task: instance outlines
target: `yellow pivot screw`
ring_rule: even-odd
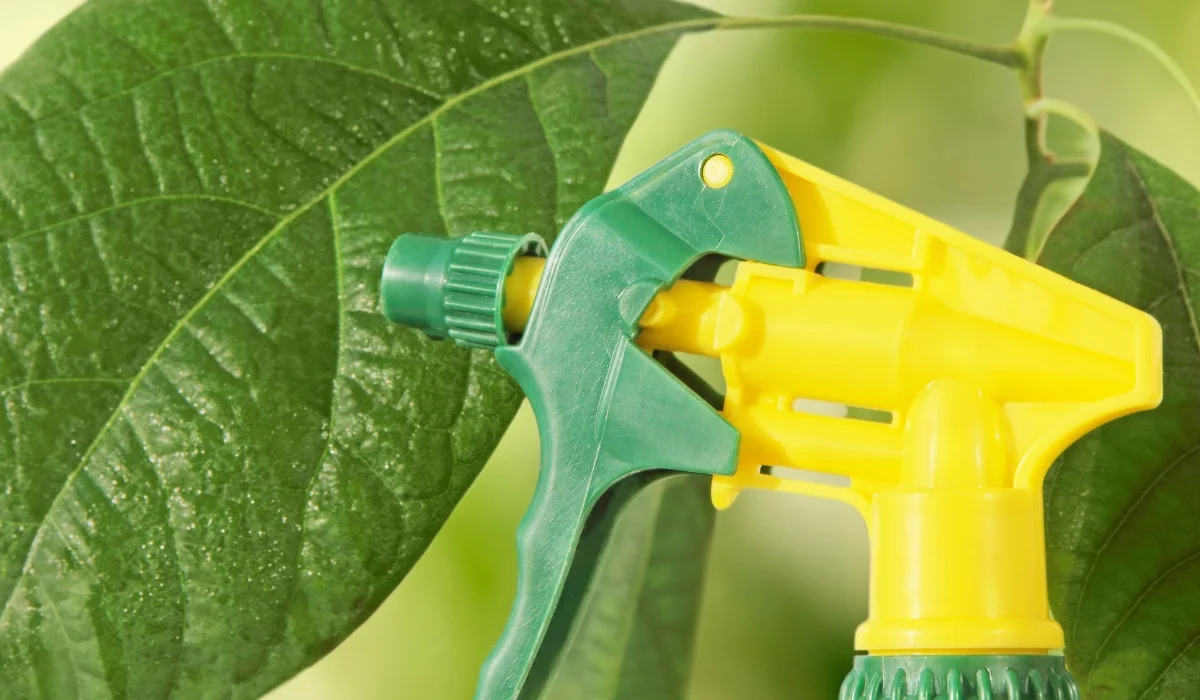
[[[734,171],[733,163],[727,155],[720,153],[711,156],[702,163],[701,178],[708,187],[716,189],[724,187],[731,181]]]

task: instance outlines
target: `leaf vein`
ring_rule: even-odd
[[[1200,452],[1200,442],[1184,451],[1175,459],[1159,472],[1138,497],[1124,512],[1096,553],[1092,556],[1092,560],[1075,601],[1075,620],[1072,626],[1072,638],[1077,638],[1077,634],[1079,622],[1082,617],[1079,613],[1088,587],[1099,561],[1109,545],[1122,530],[1128,520],[1138,509],[1146,499],[1173,470],[1192,456]]]
[[[115,204],[37,228],[25,231],[7,239],[0,241],[0,245],[6,246],[34,236],[46,233],[54,229],[83,221],[112,212],[144,204],[162,201],[210,201],[239,206],[250,209],[279,220],[284,218],[279,214],[247,201],[218,195],[198,194],[158,194]]]
[[[190,63],[165,71],[122,90],[83,102],[67,110],[48,115],[38,119],[36,123],[24,129],[0,130],[0,138],[13,138],[32,133],[48,122],[74,115],[91,106],[128,95],[148,85],[215,64],[229,61],[246,60],[276,60],[310,62],[334,66],[353,72],[371,76],[414,91],[435,99],[444,99],[445,96],[385,73],[335,59],[282,52],[247,52],[241,53],[225,54]]]
[[[182,640],[187,627],[188,609],[187,579],[183,569],[183,548],[180,542],[180,533],[171,519],[170,493],[162,474],[158,470],[157,462],[152,457],[145,440],[134,428],[133,423],[129,422],[130,428],[138,438],[138,442],[148,469],[153,476],[163,501],[162,506],[163,523],[172,543],[174,566],[178,578],[180,610],[179,635],[178,639]],[[181,652],[176,657],[172,669],[172,679],[169,686],[173,691],[183,668],[184,656]],[[159,374],[174,385],[173,379],[160,369]],[[188,402],[175,384],[177,393],[182,400]]]
[[[88,143],[93,149],[104,172],[104,181],[108,188],[110,202],[116,203],[121,199],[115,185],[116,179],[107,157],[94,131],[93,123],[80,114],[79,122],[87,138]],[[34,134],[36,139],[40,140],[42,132],[38,131]],[[77,203],[76,210],[80,209]]]
[[[1098,648],[1089,667],[1088,676],[1089,682],[1096,663],[1109,643],[1133,613],[1152,592],[1174,572],[1200,557],[1200,549],[1197,549],[1175,563],[1163,572],[1145,588],[1108,634]]]
[[[293,566],[294,576],[291,594],[285,604],[285,612],[293,603],[300,587],[300,562],[308,532],[308,515],[314,489],[325,466],[331,457],[333,445],[336,438],[335,433],[337,409],[337,382],[342,370],[346,323],[345,302],[345,289],[341,243],[340,219],[335,194],[331,193],[328,199],[328,206],[331,224],[332,242],[338,301],[338,341],[335,360],[335,370],[330,392],[330,405],[326,429],[327,435],[325,446],[310,475],[303,493],[302,510],[300,517],[300,529]],[[280,637],[286,632],[286,626],[280,630]]]
[[[0,88],[0,95],[16,107],[21,114],[27,121],[28,125],[36,124],[37,119],[30,107],[17,98],[16,96],[5,88]]]
[[[200,4],[205,8],[214,25],[231,48],[235,50],[240,50],[240,46],[235,42],[232,32],[226,27],[217,11],[213,6],[210,0],[201,0]]]
[[[39,159],[43,162],[46,168],[53,176],[55,182],[61,190],[67,194],[69,199],[77,212],[80,206],[78,192],[74,191],[67,183],[56,167],[54,167],[54,162],[47,152],[45,144],[40,132],[34,140]]]
[[[325,6],[325,0],[315,0],[315,26],[323,42],[329,47],[333,47],[333,39]]]
[[[535,92],[535,88],[531,73],[526,75],[524,81],[531,108],[546,143],[554,170],[553,180],[555,184],[555,225],[561,228],[565,223],[562,219],[561,206],[564,198],[563,185],[560,175],[562,169],[559,163],[559,155],[550,140],[550,136],[546,126],[546,122],[540,110]]]
[[[386,27],[392,43],[392,49],[390,58],[396,63],[396,68],[404,69],[404,62],[399,50],[402,44],[402,40],[398,31],[397,22],[391,15],[387,8],[381,0],[372,0],[372,3],[381,20],[382,25]],[[325,0],[318,0],[319,3]]]
[[[1184,269],[1173,239],[1161,217],[1157,203],[1151,195],[1142,175],[1132,159],[1127,159],[1126,164],[1133,178],[1140,188],[1148,205],[1157,229],[1163,238],[1175,268],[1179,287],[1188,312],[1189,321],[1198,354],[1200,354],[1200,328],[1197,324],[1196,310],[1184,277]]]
[[[162,169],[153,154],[153,150],[147,137],[144,121],[142,117],[142,102],[133,95],[131,99],[135,128],[141,148],[141,152],[155,178],[159,192],[165,192],[167,188],[166,181]]]
[[[1136,231],[1137,227],[1147,223],[1153,223],[1153,219],[1149,216],[1115,228],[1108,231],[1087,245],[1074,255],[1067,266],[1074,267],[1086,256],[1108,241],[1120,234],[1132,232]]]
[[[438,127],[438,120],[435,118],[430,121],[430,126],[434,142],[434,180],[437,208],[443,223],[445,235],[449,236],[453,235],[449,211],[446,204],[445,195],[445,178],[443,172],[444,161],[442,153],[443,147],[441,136],[441,131]]]
[[[109,377],[84,377],[58,377],[29,380],[5,386],[0,388],[0,395],[18,391],[33,386],[76,383],[124,383],[129,380],[125,378]]]
[[[567,48],[486,80],[449,98],[422,117],[401,130],[344,173],[323,191],[285,216],[238,259],[180,319],[157,346],[131,380],[128,388],[60,488],[47,510],[47,515],[57,506],[70,484],[76,479],[125,409],[143,381],[171,344],[209,302],[248,262],[303,214],[340,188],[358,173],[394,146],[460,103],[492,88],[569,57],[585,53],[599,46],[606,46],[644,36],[689,29],[700,29],[718,24],[716,19],[683,21],[648,27],[617,35],[612,35],[589,43]],[[30,546],[21,570],[21,579],[28,575],[28,565],[38,538],[37,534]],[[1,619],[7,615],[12,598],[12,590],[5,601]]]
[[[552,46],[548,43],[538,41],[525,32],[519,23],[515,23],[510,19],[511,13],[505,13],[498,10],[496,8],[485,5],[477,0],[466,0],[472,5],[486,14],[498,20],[509,32],[525,41],[530,45],[544,52],[548,52],[552,50]]]
[[[98,22],[96,25],[102,32],[106,34],[117,43],[128,49],[140,60],[155,70],[163,70],[167,67],[148,55],[138,46],[121,34],[111,29],[102,22]]]
[[[1144,700],[1149,693],[1170,671],[1179,660],[1198,642],[1200,642],[1200,632],[1197,632],[1191,639],[1172,659],[1164,668],[1160,673],[1155,676],[1145,690],[1138,696],[1137,700]]]
[[[52,595],[48,592],[40,580],[36,582],[38,588],[54,615],[55,620],[68,649],[67,656],[70,662],[74,682],[73,685],[77,693],[79,690],[79,682],[82,677],[70,642],[72,641],[65,625],[62,619],[62,616],[57,604],[54,600]]]

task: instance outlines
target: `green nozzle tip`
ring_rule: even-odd
[[[384,314],[391,322],[420,329],[436,337],[445,337],[446,328],[442,314],[441,299],[446,263],[456,244],[456,240],[420,234],[404,234],[395,240],[386,257],[381,285],[381,295]]]
[[[489,233],[472,233],[459,239],[421,234],[405,234],[396,239],[387,254],[381,282],[381,299],[385,316],[394,323],[420,329],[433,338],[452,338],[457,344],[467,347],[493,348],[506,343],[509,337],[503,326],[504,285],[516,257],[530,254],[545,255],[546,247],[541,238],[533,234],[521,235]]]

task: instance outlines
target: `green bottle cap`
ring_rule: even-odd
[[[460,346],[475,348],[494,348],[509,341],[502,320],[505,280],[510,273],[515,259],[521,255],[546,255],[546,244],[535,234],[518,235],[478,232],[455,238],[418,234],[404,234],[397,238],[387,254],[381,282],[381,296],[384,315],[395,323],[421,329],[429,336],[438,339],[451,338]]]
[[[854,667],[844,680],[838,700],[1079,700],[1080,693],[1061,655],[860,655],[855,658]]]

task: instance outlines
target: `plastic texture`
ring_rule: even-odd
[[[1047,600],[1041,486],[1054,457],[1084,433],[1117,416],[1157,406],[1162,395],[1161,330],[1152,317],[796,160],[764,147],[784,180],[804,231],[805,269],[742,262],[731,287],[682,280],[656,297],[641,319],[640,346],[719,357],[728,389],[722,414],[742,435],[737,474],[713,478],[713,505],[725,509],[743,489],[764,489],[839,499],[859,509],[871,534],[870,617],[855,637],[858,649],[884,654],[995,652],[1034,653],[1063,648],[1062,630],[1050,617]],[[824,261],[904,273],[909,284],[890,285],[826,277],[815,270]],[[796,410],[805,398],[891,412],[890,424],[833,417]],[[784,476],[781,466],[849,477],[845,488]],[[536,286],[537,260],[523,260],[523,282],[513,293],[513,308]]]
[[[541,470],[530,507],[518,530],[518,588],[513,610],[502,637],[482,670],[477,697],[493,700],[517,697],[557,602],[585,520],[599,496],[626,476],[652,468],[711,474],[731,474],[736,466],[738,435],[717,413],[633,343],[644,307],[703,254],[712,253],[786,266],[803,264],[795,213],[777,173],[755,143],[731,132],[717,132],[697,140],[623,186],[588,203],[563,228],[549,256],[520,343],[496,349],[497,361],[516,378],[532,404],[541,435]],[[736,174],[721,187],[708,187],[700,177],[702,163],[715,154],[726,154],[736,165]]]
[[[507,234],[478,232],[454,239],[420,234],[407,234],[399,237],[388,252],[381,281],[381,298],[385,316],[396,323],[420,329],[433,338],[450,338],[463,347],[493,348],[508,342],[502,316],[505,300],[505,282],[518,256],[546,255],[545,241],[533,234],[519,236]]]
[[[839,693],[839,700],[1079,700],[1079,691],[1061,656],[1041,655],[908,655],[904,656],[858,656]]]
[[[1109,419],[1157,405],[1162,395],[1161,331],[1152,317],[778,152],[724,131],[695,142],[621,188],[586,205],[566,226],[546,261],[518,257],[510,267],[501,315],[506,333],[520,333],[520,342],[495,352],[532,400],[542,441],[542,467],[535,496],[518,534],[520,581],[509,625],[480,677],[479,699],[508,700],[517,696],[557,598],[584,519],[597,497],[621,478],[649,467],[713,474],[713,505],[724,509],[746,488],[837,498],[859,509],[871,535],[870,615],[856,636],[856,646],[874,655],[859,663],[899,669],[912,657],[1039,660],[1020,674],[1046,679],[1064,639],[1047,603],[1041,488],[1049,464],[1071,442]],[[648,357],[648,349],[719,357],[728,391],[719,417]],[[731,287],[675,278],[708,250],[742,260]],[[803,398],[890,412],[889,424],[805,413]],[[816,271],[825,262],[898,272],[907,283],[892,285],[828,277]],[[784,467],[848,477],[847,488],[782,477]],[[934,669],[936,696],[917,685],[894,697],[960,697],[940,686]]]

